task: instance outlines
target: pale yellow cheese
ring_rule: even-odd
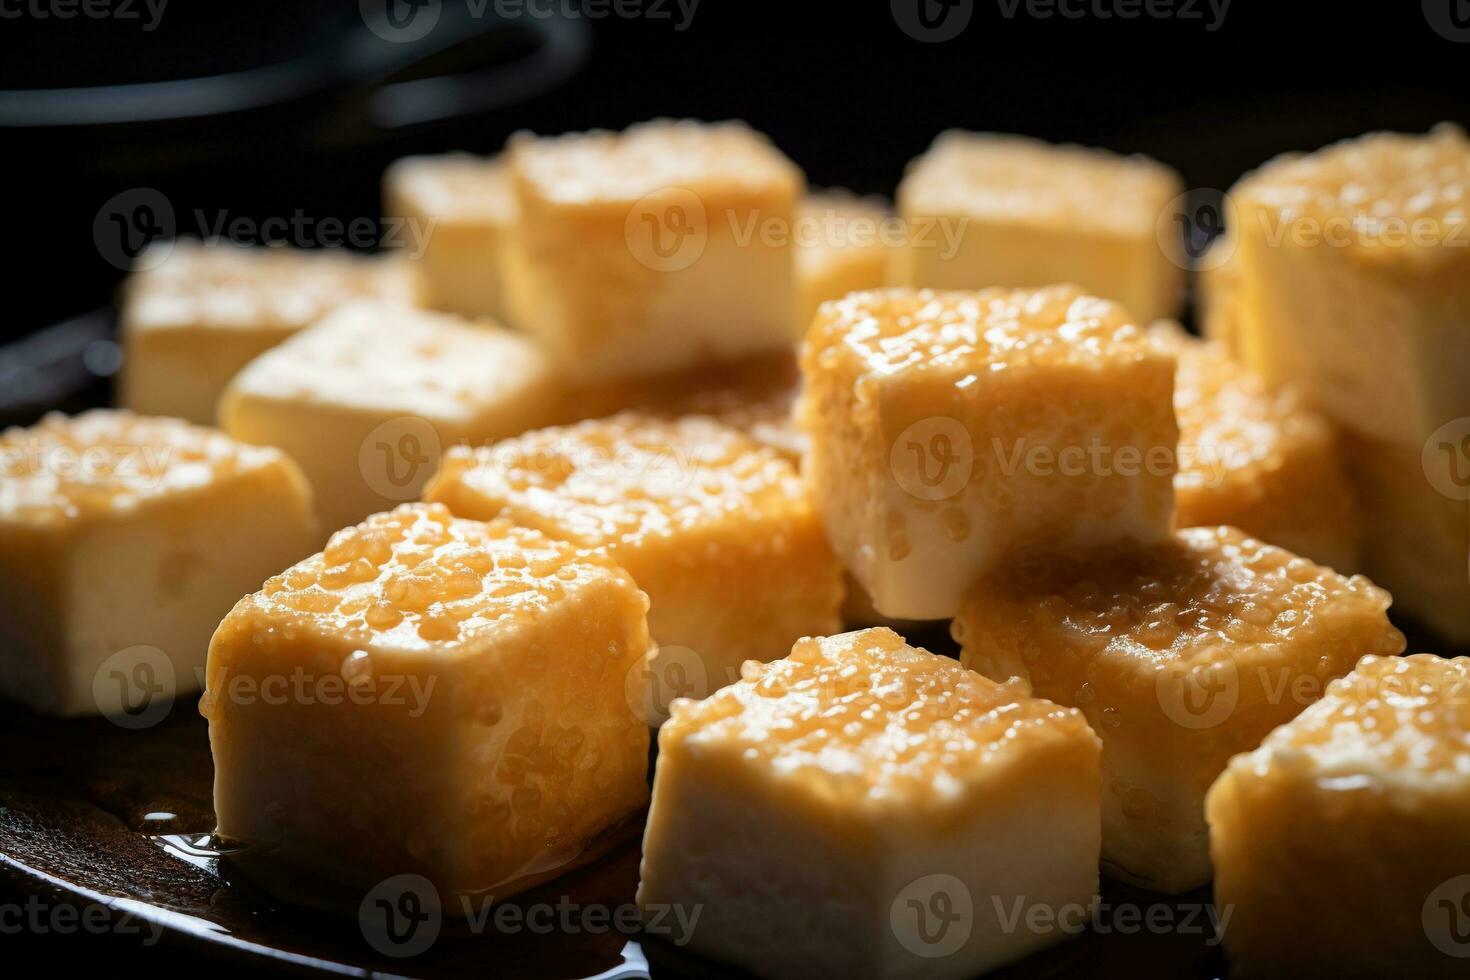
[[[1470,141],[1458,127],[1442,126],[1424,135],[1374,133],[1308,154],[1281,156],[1240,180],[1230,192],[1237,281],[1238,354],[1272,384],[1292,383],[1341,425],[1366,438],[1418,448],[1441,423],[1470,415],[1470,387],[1464,383],[1464,366],[1470,363],[1470,218],[1465,197],[1470,190]]]
[[[1167,166],[1140,156],[1126,157],[1095,149],[1055,145],[1020,136],[950,131],[941,134],[927,152],[911,163],[897,192],[898,213],[906,224],[905,246],[895,252],[891,280],[896,284],[938,288],[1038,287],[1060,282],[1073,282],[1092,293],[1119,302],[1143,322],[1176,314],[1182,299],[1185,258],[1173,212],[1184,189],[1180,176]]]
[[[411,269],[394,259],[370,259],[340,251],[253,247],[185,239],[154,247],[167,256],[157,262],[158,251],[146,253],[125,287],[120,326],[124,362],[119,381],[119,405],[142,414],[177,417],[199,424],[215,424],[217,399],[233,376],[252,359],[338,307],[361,299],[379,299],[412,306],[419,294]]]
[[[1203,796],[1233,754],[1255,748],[1266,734],[1320,697],[1328,681],[1347,673],[1362,655],[1402,653],[1405,638],[1386,619],[1391,596],[1361,576],[1348,578],[1229,528],[1194,528],[1177,532],[1174,541],[1146,549],[1101,549],[1015,567],[979,582],[952,627],[965,665],[996,679],[1025,678],[1033,695],[1081,709],[1103,742],[1103,858],[1113,872],[1157,890],[1179,893],[1200,886],[1211,876]]]
[[[502,255],[514,227],[515,201],[507,168],[499,157],[479,157],[462,152],[435,156],[415,156],[397,160],[385,171],[383,193],[389,233],[414,263],[424,290],[424,304],[432,308],[469,317],[504,318],[503,287],[499,279]]]
[[[442,506],[406,505],[334,534],[324,551],[271,578],[261,590],[240,600],[212,638],[202,711],[208,719],[215,771],[214,800],[219,836],[248,845],[241,859],[364,890],[394,875],[425,876],[446,913],[462,915],[460,897],[497,900],[583,860],[596,840],[637,812],[646,799],[647,728],[625,695],[624,679],[647,655],[646,599],[617,565],[504,522],[456,521]]]
[[[909,646],[887,629],[800,640],[786,658],[767,665],[748,664],[741,680],[702,702],[676,701],[672,719],[662,728],[637,901],[650,924],[667,919],[667,908],[701,910],[685,942],[693,951],[773,977],[969,977],[1081,932],[1096,894],[1099,841],[1099,743],[1078,712],[1024,696],[1019,684],[995,684],[948,660]]]
[[[841,597],[840,566],[828,546],[817,515],[795,468],[778,454],[709,417],[687,416],[674,420],[630,413],[565,427],[543,429],[481,449],[453,448],[424,494],[465,518],[486,519],[502,516],[586,548],[605,548],[650,597],[649,627],[661,648],[653,679],[699,697],[737,679],[742,662],[783,657],[797,638],[836,631]],[[661,697],[659,715],[670,698]]]
[[[803,393],[797,419],[811,440],[803,468],[835,549],[884,616],[923,620],[951,617],[974,578],[1027,552],[1060,551],[1128,538],[1148,542],[1165,539],[1172,525],[1174,456],[1178,435],[1172,403],[1175,360],[1113,303],[1086,296],[1071,286],[1038,290],[932,291],[899,288],[858,293],[822,306],[802,353]]]
[[[652,374],[790,348],[797,338],[793,219],[805,185],[802,172],[764,138],[742,124],[659,121],[635,126],[621,133],[595,132],[537,139],[523,133],[512,140],[508,153],[518,217],[504,272],[509,319],[541,339],[566,375],[584,381]]]
[[[475,324],[449,315],[380,304],[359,304],[340,310],[252,362],[232,381],[221,402],[220,421],[228,433],[246,442],[277,446],[295,459],[313,485],[323,529],[345,527],[378,510],[416,498],[449,447],[458,443],[484,444],[554,420],[559,412],[559,388],[541,351],[523,337],[490,324]]]
[[[109,714],[141,727],[167,714],[169,698],[200,690],[209,635],[236,599],[319,544],[308,488],[295,464],[274,449],[244,446],[218,433],[171,419],[149,419],[118,411],[94,411],[73,417],[51,415],[34,427],[0,432],[0,617],[7,625],[7,642],[0,647],[0,693],[36,710],[57,715]]]
[[[1215,903],[1232,912],[1224,937],[1233,976],[1464,977],[1470,949],[1464,918],[1470,893],[1470,842],[1464,830],[1470,819],[1470,660],[1420,655],[1401,658],[1365,657],[1353,672],[1329,686],[1326,697],[1269,735],[1258,750],[1235,757],[1208,793],[1207,808],[1216,872]]]
[[[1151,335],[1174,350],[1178,360],[1174,401],[1180,431],[1179,470],[1175,477],[1176,523],[1179,527],[1229,525],[1346,574],[1360,570],[1358,517],[1336,433],[1327,419],[1304,405],[1298,392],[1291,385],[1272,392],[1259,376],[1235,363],[1220,343],[1196,341],[1171,322],[1162,321],[1150,328]]]

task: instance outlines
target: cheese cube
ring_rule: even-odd
[[[894,255],[892,283],[935,288],[1036,287],[1071,281],[1091,293],[1117,301],[1143,322],[1176,314],[1182,298],[1185,258],[1173,214],[1185,187],[1174,170],[1141,156],[1123,157],[1101,150],[1052,144],[1016,136],[949,131],[940,135],[926,153],[911,163],[897,193],[898,213],[906,224],[906,242]]]
[[[1235,242],[1227,233],[1213,241],[1202,256],[1197,280],[1198,288],[1196,307],[1197,320],[1205,337],[1221,344],[1236,359],[1243,357],[1239,349],[1238,305],[1240,301],[1240,267],[1235,258]]]
[[[797,209],[798,226],[804,230],[796,242],[797,279],[799,294],[798,324],[803,329],[810,324],[822,302],[839,299],[850,292],[880,287],[885,284],[890,249],[887,243],[889,212],[880,202],[839,191],[824,191],[807,196]]]
[[[507,302],[512,322],[542,339],[567,375],[583,380],[657,373],[792,347],[797,338],[793,218],[805,185],[801,171],[765,139],[742,124],[658,121],[635,126],[620,134],[596,132],[538,140],[522,134],[511,141],[509,159],[519,215],[506,267]]]
[[[353,301],[375,298],[411,306],[419,294],[410,269],[398,261],[366,258],[343,252],[252,247],[181,240],[154,248],[168,249],[161,263],[147,252],[126,284],[120,322],[120,335],[124,357],[118,392],[119,405],[142,414],[177,417],[200,424],[215,424],[218,398],[232,377],[255,357],[336,308]]]
[[[0,693],[43,713],[58,715],[106,714],[141,728],[167,714],[169,697],[200,690],[210,634],[237,598],[318,545],[308,488],[296,466],[276,450],[239,445],[221,434],[173,420],[140,418],[127,412],[98,410],[73,417],[51,415],[30,429],[7,429],[0,437],[0,619],[7,625],[7,641],[0,649]]]
[[[1398,654],[1405,640],[1386,618],[1390,595],[1359,575],[1349,579],[1229,528],[1198,528],[1178,531],[1173,542],[1144,549],[1101,549],[1016,569],[980,582],[952,627],[965,665],[994,678],[1025,677],[1034,695],[1081,709],[1103,741],[1103,857],[1121,876],[1158,890],[1180,893],[1211,879],[1203,796],[1233,754],[1255,748],[1267,733],[1321,696],[1327,682],[1348,672],[1362,654]]]
[[[1372,134],[1309,154],[1280,157],[1239,181],[1231,191],[1239,262],[1241,356],[1272,384],[1294,383],[1334,420],[1366,438],[1418,448],[1442,422],[1470,415],[1470,387],[1464,383],[1464,366],[1470,362],[1470,220],[1463,197],[1470,192],[1470,141],[1460,129],[1444,125],[1426,135]]]
[[[1461,445],[1449,445],[1457,455],[1451,460],[1440,451],[1446,447],[1430,443],[1423,452],[1356,438],[1346,445],[1346,455],[1362,514],[1365,572],[1395,595],[1395,607],[1457,646],[1470,643],[1470,507],[1463,488],[1451,481],[1464,464]]]
[[[499,157],[479,157],[459,152],[440,156],[413,156],[396,161],[385,171],[383,192],[390,233],[396,232],[404,247],[421,251],[414,259],[424,291],[424,303],[432,308],[469,317],[503,317],[500,271],[503,251],[514,226],[515,200],[506,166]]]
[[[451,898],[476,893],[503,897],[588,859],[609,830],[636,813],[646,800],[647,728],[625,700],[624,679],[647,655],[646,599],[617,566],[525,529],[453,519],[443,507],[409,504],[334,534],[324,551],[301,562],[242,599],[219,626],[210,646],[207,690],[200,707],[208,719],[215,769],[214,799],[219,836],[248,845],[242,856],[268,871],[285,868],[356,888],[399,874],[424,875],[450,910],[462,907]]]
[[[1022,696],[1017,684],[997,685],[945,659],[908,646],[890,630],[876,629],[799,641],[787,659],[748,667],[742,680],[701,703],[681,701],[662,730],[637,900],[649,922],[671,907],[701,910],[687,948],[771,977],[968,977],[1074,935],[1083,928],[1096,893],[1099,846],[1099,745],[1078,712]]]
[[[823,306],[809,333],[802,357],[804,388],[798,420],[812,440],[804,470],[836,551],[885,616],[932,620],[953,616],[973,579],[1027,551],[1069,549],[1131,537],[1144,543],[1166,539],[1171,526],[1176,427],[1171,399],[1175,361],[1115,304],[1084,295],[1072,286],[1042,289],[957,292],[895,289],[856,293]]]
[[[605,548],[650,597],[649,624],[660,649],[652,681],[678,680],[687,695],[701,696],[737,679],[742,662],[783,657],[797,638],[836,631],[841,598],[840,567],[828,546],[801,479],[789,462],[713,419],[694,415],[672,421],[630,413],[562,428],[547,428],[482,449],[452,448],[424,494],[462,517],[487,520],[501,515],[584,548]],[[654,705],[659,721],[668,697]]]
[[[1178,359],[1174,403],[1180,430],[1179,470],[1175,477],[1176,523],[1180,527],[1229,525],[1339,571],[1352,572],[1359,568],[1357,513],[1335,433],[1325,418],[1304,406],[1298,393],[1291,386],[1272,392],[1260,377],[1238,365],[1220,344],[1193,339],[1172,322],[1161,322],[1150,329],[1153,336],[1174,350]]]
[[[558,390],[550,367],[539,350],[525,338],[502,329],[475,325],[451,316],[384,305],[360,304],[340,310],[252,362],[232,381],[220,405],[221,424],[232,436],[247,442],[278,446],[298,462],[314,487],[323,528],[347,526],[376,511],[417,498],[446,448],[461,441],[480,445],[552,421],[560,411]]]
[[[1464,917],[1470,902],[1470,749],[1470,660],[1420,655],[1401,658],[1365,657],[1352,673],[1331,685],[1323,699],[1271,734],[1257,751],[1235,757],[1208,794],[1207,806],[1216,868],[1215,902],[1232,913],[1223,937],[1234,976],[1464,977],[1470,948]]]

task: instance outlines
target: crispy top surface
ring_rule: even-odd
[[[1261,377],[1238,364],[1221,344],[1192,338],[1171,322],[1152,325],[1150,335],[1173,350],[1178,360],[1173,403],[1179,426],[1179,468],[1175,484],[1180,489],[1205,488],[1220,472],[1238,472],[1253,467],[1280,467],[1295,445],[1329,446],[1333,440],[1332,429],[1324,417],[1306,407],[1294,388],[1272,390]]]
[[[1062,365],[1083,366],[1167,356],[1117,303],[1089,296],[1074,286],[1062,285],[1035,289],[989,289],[978,291],[940,291],[899,287],[858,292],[822,305],[807,334],[802,366],[808,376],[828,365],[848,361],[867,373],[883,376],[919,371],[966,372],[975,376],[1024,367]]]
[[[94,410],[70,417],[54,412],[31,428],[12,428],[0,433],[0,522],[39,524],[126,513],[153,499],[201,491],[239,474],[274,466],[291,466],[277,449],[244,445],[213,429],[190,425],[177,419],[143,417],[122,410]]]
[[[1374,779],[1418,785],[1445,783],[1464,790],[1470,777],[1470,658],[1447,659],[1427,654],[1400,657],[1365,656],[1352,673],[1330,684],[1324,697],[1292,721],[1271,733],[1257,752],[1238,757],[1233,765],[1246,770],[1285,766],[1306,766],[1308,772],[1342,790],[1366,786]]]
[[[305,402],[376,411],[395,411],[436,420],[461,420],[487,406],[495,405],[545,379],[549,370],[543,354],[522,336],[491,325],[474,324],[453,316],[387,304],[357,303],[339,310],[263,354],[241,371],[230,385],[232,393],[252,398]]]
[[[900,209],[904,214],[968,216],[988,222],[1010,222],[1082,230],[1100,230],[1123,234],[1151,235],[1166,204],[1184,189],[1180,177],[1165,165],[1140,156],[1126,157],[1103,150],[1055,144],[1020,136],[949,131],[938,136],[928,151],[912,163],[898,191]]]
[[[631,412],[569,426],[541,429],[484,448],[453,447],[426,492],[428,500],[474,500],[476,513],[498,513],[502,508],[523,522],[535,519],[539,527],[591,547],[613,544],[636,544],[647,537],[672,535],[686,529],[723,522],[739,514],[758,516],[803,511],[809,507],[804,486],[794,467],[771,449],[760,446],[735,429],[703,415],[668,419]]]
[[[1443,124],[1425,134],[1373,133],[1327,146],[1312,153],[1282,155],[1242,178],[1231,191],[1237,225],[1261,221],[1267,234],[1282,235],[1281,222],[1294,222],[1285,231],[1300,228],[1357,253],[1444,258],[1470,250],[1470,141],[1459,127]]]
[[[593,582],[619,580],[630,590],[634,587],[625,572],[602,557],[578,554],[573,547],[504,521],[484,522],[454,519],[443,505],[407,504],[335,533],[324,550],[267,581],[260,591],[240,601],[221,629],[260,624],[284,632],[303,627],[313,635],[332,634],[348,644],[410,652],[462,650],[538,623],[557,603]]]
[[[343,251],[256,247],[182,239],[174,243],[162,264],[135,273],[127,282],[126,326],[130,329],[174,329],[200,326],[222,329],[299,329],[345,303],[359,299],[382,299],[411,304],[416,293],[408,267],[393,259],[367,258]]]
[[[1015,684],[996,684],[946,659],[909,646],[890,629],[875,628],[830,637],[801,639],[787,658],[767,664],[746,663],[741,681],[700,702],[677,700],[661,736],[661,744],[680,743],[692,751],[729,753],[783,781],[797,782],[819,796],[865,807],[936,805],[959,799],[1003,762],[1022,759],[1030,746],[1058,739],[1094,740],[1079,712],[1023,696]]]
[[[632,126],[621,132],[595,131],[539,138],[519,133],[510,143],[509,160],[516,179],[543,199],[565,204],[631,203],[648,194],[682,187],[697,194],[746,193],[776,193],[788,199],[798,195],[805,181],[799,169],[765,137],[741,122],[702,123],[689,120],[656,120]]]
[[[400,159],[389,167],[386,177],[387,184],[405,206],[428,218],[447,221],[479,220],[494,223],[508,223],[515,215],[515,200],[508,167],[501,157],[481,157],[466,153],[451,153],[437,156],[413,156]]]
[[[1360,654],[1401,652],[1404,638],[1385,619],[1391,596],[1362,576],[1347,577],[1225,526],[1177,530],[1172,542],[1150,547],[1109,547],[1022,564],[977,585],[955,624],[964,643],[984,641],[1002,648],[1052,649],[1087,659],[1100,653],[1144,664],[1203,663],[1226,657],[1243,656],[1256,648],[1287,643],[1299,634],[1310,634],[1324,616],[1357,612],[1366,614]],[[1317,652],[1308,645],[1300,654],[1315,660]]]

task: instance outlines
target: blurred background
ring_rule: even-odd
[[[130,255],[151,235],[172,232],[318,245],[370,246],[376,235],[380,172],[395,156],[457,148],[493,152],[518,128],[548,132],[623,125],[654,116],[741,117],[767,133],[821,185],[890,194],[906,163],[946,127],[1009,131],[1151,154],[1179,168],[1194,188],[1226,188],[1240,173],[1274,154],[1381,127],[1421,130],[1442,119],[1470,122],[1470,5],[1463,0],[1313,6],[1294,15],[1265,0],[905,0],[844,5],[755,5],[719,0],[261,0],[247,4],[165,0],[0,0],[0,153],[11,233],[3,239],[7,301],[0,342],[108,303]]]

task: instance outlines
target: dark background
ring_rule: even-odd
[[[93,225],[116,193],[154,187],[169,201],[180,233],[223,218],[250,222],[301,215],[306,224],[279,237],[301,246],[327,243],[321,219],[371,219],[379,215],[378,178],[384,164],[400,154],[460,148],[492,152],[517,128],[549,132],[626,123],[660,115],[748,119],[805,167],[813,183],[890,194],[906,163],[945,127],[1013,131],[1151,154],[1180,168],[1191,188],[1225,188],[1240,173],[1274,154],[1381,127],[1421,130],[1442,119],[1470,121],[1470,44],[1448,40],[1430,22],[1470,12],[1467,0],[1338,4],[1234,0],[1216,29],[1204,0],[1175,0],[1199,16],[1121,18],[1005,15],[1007,0],[961,0],[950,16],[972,15],[954,40],[927,44],[905,34],[886,0],[822,4],[702,0],[683,31],[678,7],[664,2],[665,17],[496,17],[464,0],[443,0],[438,24],[420,44],[389,44],[367,31],[357,0],[170,0],[152,31],[143,0],[125,0],[133,17],[37,17],[32,8],[72,0],[0,0],[0,141],[8,233],[2,239],[6,302],[0,341],[105,303],[121,275],[117,239],[99,242]],[[99,111],[95,95],[29,96],[21,90],[196,78],[269,66],[282,75],[260,109],[172,121],[76,124]],[[510,78],[471,78],[414,94],[419,108],[404,114],[376,90],[392,82],[519,60]],[[551,70],[524,63],[552,27],[561,41]],[[136,97],[149,112],[166,111],[178,96],[163,89]],[[442,122],[409,123],[426,109],[461,114]],[[414,67],[408,63],[435,47],[448,49]],[[531,0],[562,11],[572,0]]]

